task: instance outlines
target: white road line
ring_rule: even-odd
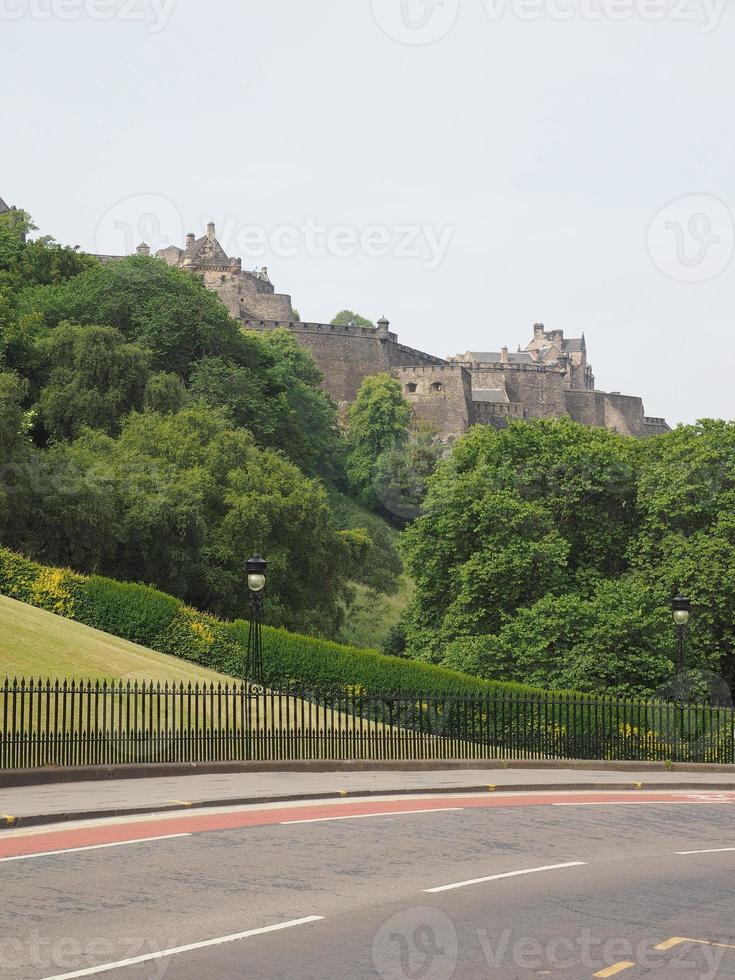
[[[452,807],[448,808],[437,808],[417,810],[412,810],[350,815],[307,819],[285,821],[281,821],[279,825],[309,824],[313,823],[361,819],[365,819],[373,817],[380,817],[404,815],[419,815],[428,813],[451,812],[461,812],[465,808],[457,807]]]
[[[674,852],[678,855],[690,855],[703,854],[718,853],[731,852],[735,851],[735,847],[727,847],[723,848],[710,849]]]
[[[236,934],[165,950],[124,960],[61,975],[45,978],[43,980],[73,980],[77,978],[85,977],[177,955],[188,952],[233,942],[252,937],[282,930],[292,927],[322,920],[323,916],[310,916]]]
[[[160,841],[192,836],[189,832],[169,835],[152,837],[95,845],[51,851],[41,852],[10,857],[0,858],[0,863],[17,861],[90,851],[107,848],[117,847],[150,842]]]
[[[508,872],[490,876],[469,880],[424,890],[424,892],[432,894],[439,893],[481,883],[527,875],[535,873],[575,867],[585,866],[586,862],[571,862],[567,863]]]
[[[619,806],[642,805],[650,805],[659,802],[666,802],[689,803],[694,801],[688,800],[666,801],[652,800],[632,800],[625,801],[589,802],[575,802],[553,803],[551,805],[556,807],[577,806]]]

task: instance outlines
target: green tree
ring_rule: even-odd
[[[560,595],[547,594],[533,604],[504,617],[497,634],[458,638],[447,645],[441,661],[442,665],[490,679],[516,680],[539,686],[591,692],[612,688],[622,693],[644,695],[664,688],[672,676],[670,610],[659,605],[639,575],[629,573],[618,578],[599,581],[590,596],[571,591]]]
[[[27,541],[26,532],[30,524],[31,512],[30,489],[36,465],[35,453],[28,435],[28,417],[23,405],[28,393],[28,383],[13,372],[0,371],[0,540],[16,539],[20,544]]]
[[[338,326],[361,327],[366,328],[375,329],[375,323],[359,314],[349,310],[342,310],[332,319],[331,324]]]
[[[284,329],[266,332],[263,338],[264,347],[273,355],[274,365],[270,373],[283,388],[288,406],[288,424],[282,423],[283,431],[277,444],[307,475],[318,475],[332,484],[339,485],[344,481],[344,447],[339,428],[337,407],[329,395],[320,389],[323,378],[311,354],[302,347],[292,333]]]
[[[499,432],[487,426],[477,426],[455,444],[450,471],[460,476],[470,472],[482,473],[484,484],[512,492],[522,499],[539,504],[550,514],[557,529],[570,545],[569,568],[571,573],[612,575],[621,573],[627,566],[627,550],[637,530],[637,472],[640,455],[645,451],[645,443],[602,429],[589,428],[565,419],[514,423]]]
[[[53,439],[76,438],[86,426],[98,428],[111,434],[118,431],[121,418],[132,410],[141,408],[149,372],[150,354],[135,344],[126,343],[122,333],[110,327],[62,324],[52,332],[43,345],[48,378],[41,392],[38,404],[39,417],[47,434]]]
[[[566,578],[569,545],[559,533],[550,515],[539,504],[520,500],[513,492],[487,486],[482,471],[458,474],[445,464],[432,479],[422,515],[404,532],[403,551],[407,570],[417,584],[405,621],[408,651],[417,658],[441,662],[445,645],[457,637],[496,633],[505,614],[512,614],[520,606],[533,601],[550,591],[560,591]]]
[[[347,477],[350,486],[362,503],[374,507],[378,501],[375,484],[376,466],[381,455],[391,450],[406,440],[411,416],[411,407],[403,397],[400,383],[388,374],[378,374],[364,379],[348,415],[349,427],[347,465]]]
[[[641,573],[659,606],[668,608],[671,597],[681,588],[694,600],[694,614],[688,634],[689,664],[695,668],[708,669],[724,677],[735,690],[735,491],[735,422],[704,420],[695,425],[682,426],[649,442],[642,461],[638,489],[638,508],[641,515],[640,530],[629,550],[631,565]]]
[[[20,259],[26,246],[27,236],[35,228],[30,217],[26,212],[16,209],[0,214],[0,275],[0,283],[10,278],[7,274],[11,272]]]
[[[419,516],[427,488],[429,478],[433,475],[445,450],[438,438],[436,429],[431,423],[421,420],[413,420],[404,439],[381,454],[375,463],[374,491],[382,510],[391,515],[395,523],[404,526]]]
[[[219,299],[191,274],[170,267],[156,259],[136,256],[104,265],[96,264],[71,279],[50,285],[32,286],[23,290],[18,299],[18,312],[41,314],[47,328],[55,327],[64,321],[87,325],[105,324],[119,330],[128,342],[134,342],[153,353],[153,369],[173,372],[186,379],[192,364],[205,357],[226,357],[250,367],[269,366],[255,335],[243,333]]]
[[[245,560],[256,550],[269,556],[269,622],[327,634],[338,629],[343,602],[350,600],[350,581],[369,544],[360,534],[336,530],[325,489],[318,481],[308,479],[278,453],[258,448],[248,431],[233,428],[223,415],[198,404],[176,414],[141,413],[128,417],[118,438],[87,429],[75,442],[54,444],[45,454],[46,477],[38,509],[39,544],[34,553],[45,561],[152,584],[221,615],[234,616],[246,613],[246,593],[242,571]]]
[[[149,374],[146,383],[144,397],[144,408],[163,415],[182,410],[189,400],[189,394],[186,387],[178,375],[168,372],[156,372]]]

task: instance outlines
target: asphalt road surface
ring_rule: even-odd
[[[397,799],[202,812],[185,816],[116,821],[0,834],[0,976],[5,980],[36,980],[93,976],[124,980],[238,980],[386,978],[393,980],[449,980],[453,978],[609,977],[710,978],[735,977],[735,794],[670,794],[653,797],[596,794],[501,797]]]

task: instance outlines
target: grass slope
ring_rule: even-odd
[[[226,676],[174,657],[168,656],[4,596],[0,596],[0,685],[6,677],[62,678],[92,680],[133,680],[204,683],[232,680]]]

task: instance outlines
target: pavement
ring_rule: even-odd
[[[555,793],[548,789],[522,798],[512,795],[452,796],[408,802],[342,800],[321,805],[314,817],[314,804],[168,815],[166,831],[150,818],[82,825],[62,848],[59,829],[5,831],[0,841],[34,851],[0,859],[4,902],[0,908],[0,974],[4,980],[67,980],[88,975],[123,980],[449,980],[610,977],[714,980],[735,976],[735,795],[659,792],[658,803],[639,793]],[[128,839],[102,843],[103,833]]]
[[[719,771],[703,767],[672,771],[632,764],[627,770],[617,766],[592,769],[585,767],[563,768],[479,768],[423,769],[411,771],[299,771],[292,768],[285,772],[240,771],[132,779],[53,783],[36,785],[0,787],[0,826],[28,826],[106,816],[119,816],[217,806],[382,795],[406,795],[464,792],[510,792],[649,789],[735,790],[735,770]]]

